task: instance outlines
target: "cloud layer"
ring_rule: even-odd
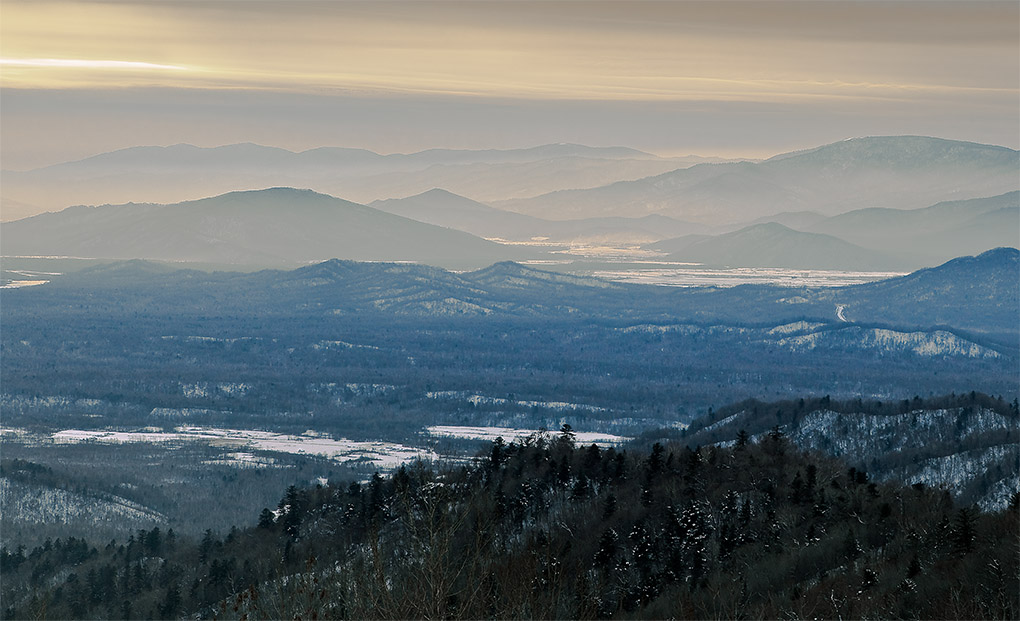
[[[281,94],[300,102],[321,97],[370,101],[458,101],[469,107],[540,106],[550,101],[557,110],[581,102],[632,104],[635,113],[651,105],[676,104],[678,110],[712,105],[787,107],[790,115],[854,107],[885,127],[891,117],[915,115],[932,125],[952,116],[960,120],[941,133],[960,135],[972,114],[999,123],[999,143],[1016,145],[1016,104],[1020,81],[1020,6],[1013,2],[409,2],[276,2],[62,3],[5,1],[0,29],[0,83],[5,91],[52,92],[70,103],[81,97],[68,91],[109,92],[112,101],[123,89],[197,92],[238,91]],[[6,140],[3,155],[17,158]],[[989,132],[971,134],[974,139],[989,140]],[[629,123],[624,115],[610,123]]]

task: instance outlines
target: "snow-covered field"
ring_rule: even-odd
[[[361,462],[380,468],[392,468],[417,458],[429,460],[438,459],[438,455],[428,450],[382,441],[365,442],[353,441],[343,438],[336,439],[309,430],[299,436],[262,431],[181,426],[170,432],[150,427],[139,431],[65,430],[52,434],[53,442],[66,444],[83,442],[124,443],[140,442],[153,443],[184,442],[206,442],[215,446],[232,447],[254,451],[277,452],[320,456],[340,462]]]
[[[646,266],[632,266],[627,269],[595,271],[590,275],[621,282],[688,287],[700,286],[731,287],[743,284],[768,284],[797,287],[835,287],[870,282],[905,275],[899,272],[870,272],[773,268],[707,268],[695,265],[682,263],[648,262]]]
[[[0,278],[0,289],[9,289],[41,285],[47,283],[51,280],[44,277],[61,275],[60,273],[52,272],[45,272],[25,270],[4,270]]]
[[[537,434],[539,430],[533,429],[494,427],[448,426],[431,426],[426,429],[427,433],[433,436],[466,439],[474,439],[486,441],[494,441],[498,436],[510,441],[521,439]],[[575,442],[582,445],[595,444],[603,446],[615,446],[630,440],[631,438],[596,432],[574,432]],[[551,437],[559,432],[550,432]]]
[[[35,286],[45,284],[50,281],[46,280],[14,280],[1,285],[0,284],[0,289],[9,289]]]
[[[228,466],[245,469],[258,468],[283,467],[290,467],[279,464],[277,460],[271,457],[257,455],[250,452],[234,452],[227,453],[218,458],[204,461],[203,463],[210,465],[219,465]]]

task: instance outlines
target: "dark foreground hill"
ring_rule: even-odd
[[[948,494],[918,486],[871,482],[867,473],[833,460],[799,452],[777,432],[727,448],[694,449],[657,443],[649,452],[575,446],[569,427],[554,436],[538,435],[514,445],[495,441],[488,453],[463,466],[440,468],[419,463],[365,483],[335,481],[312,489],[289,488],[274,511],[264,508],[254,525],[194,541],[154,528],[124,540],[99,543],[70,538],[28,550],[2,550],[4,618],[54,617],[59,618],[327,618],[815,618],[1016,618],[1020,611],[1016,541],[1018,505],[994,514],[954,505]]]
[[[1018,441],[1020,414],[1016,400],[1010,403],[975,392],[925,399],[919,397],[890,401],[835,400],[828,396],[771,403],[753,400],[724,407],[693,422],[683,435],[685,442],[694,445],[732,444],[738,436],[763,438],[774,429],[781,429],[790,440],[804,450],[816,451],[843,459],[850,465],[868,471],[875,480],[895,480],[947,489],[963,504],[999,509],[1006,506],[1014,494],[1020,493],[1020,445]]]

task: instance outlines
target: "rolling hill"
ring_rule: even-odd
[[[937,267],[922,269],[901,277],[873,282],[828,292],[835,303],[846,299],[847,306],[845,314],[851,321],[880,322],[903,325],[924,323],[928,326],[950,326],[977,333],[1013,334],[1008,341],[1017,346],[1017,313],[1020,308],[1020,250],[1005,247],[991,250],[976,256],[959,257]]]
[[[496,209],[472,200],[438,188],[420,194],[402,199],[390,199],[371,202],[369,206],[376,209],[404,217],[436,225],[463,231],[482,237],[500,237],[506,239],[527,239],[540,234],[544,221],[538,218]]]
[[[764,223],[747,227],[734,232],[710,237],[694,235],[663,241],[648,247],[668,252],[666,260],[738,267],[775,267],[799,269],[867,270],[885,270],[897,267],[896,262],[884,253],[868,250],[829,235],[796,231],[778,223]]]
[[[599,239],[645,242],[675,234],[704,230],[704,226],[678,221],[668,217],[655,214],[638,218],[613,217],[572,220],[548,220],[498,209],[439,188],[435,188],[421,194],[401,199],[391,199],[373,202],[369,206],[394,214],[428,223],[464,231],[481,237],[523,241],[540,238],[556,242]]]

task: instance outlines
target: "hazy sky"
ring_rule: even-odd
[[[1020,147],[1020,2],[1002,2],[442,2],[51,2],[2,0],[0,14],[0,166],[10,169],[33,167],[133,145],[187,143],[209,146],[247,141],[298,149],[329,145],[363,147],[382,152],[410,151],[433,147],[514,147],[556,142],[633,146],[664,154],[767,155],[860,135],[924,134]]]

